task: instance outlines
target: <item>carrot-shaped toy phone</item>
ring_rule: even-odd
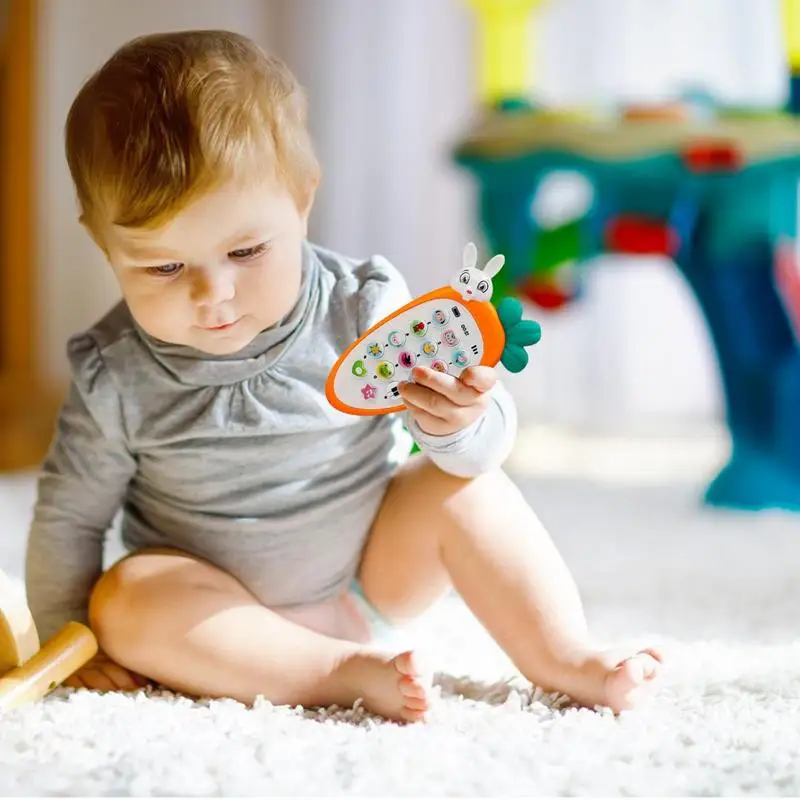
[[[470,242],[463,252],[463,267],[448,286],[442,287],[417,298],[377,323],[347,349],[331,370],[326,385],[326,394],[330,403],[341,412],[357,415],[374,415],[396,412],[406,408],[399,395],[398,384],[411,379],[411,370],[418,365],[426,366],[457,377],[469,366],[480,365],[495,366],[499,361],[509,372],[520,372],[528,364],[528,355],[524,348],[535,344],[542,338],[539,322],[522,319],[522,304],[514,298],[506,297],[495,307],[490,301],[493,289],[492,280],[506,262],[503,255],[494,255],[482,269],[477,268],[477,248]]]

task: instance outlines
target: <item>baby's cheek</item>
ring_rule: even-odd
[[[237,295],[254,310],[275,321],[289,313],[296,303],[299,296],[301,284],[301,269],[299,264],[259,270],[243,276],[243,281],[237,288]]]
[[[174,287],[162,286],[155,289],[145,288],[135,289],[125,294],[125,299],[132,314],[139,325],[152,336],[167,341],[173,341],[175,329],[179,327],[186,327],[187,322],[192,316],[192,305],[187,293],[175,291]]]

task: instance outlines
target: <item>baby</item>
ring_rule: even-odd
[[[306,126],[305,95],[285,66],[240,35],[217,30],[148,35],[124,45],[81,89],[67,117],[66,149],[83,225],[108,259],[124,298],[88,331],[70,339],[68,350],[73,378],[41,476],[27,554],[27,595],[42,638],[70,619],[88,621],[98,639],[101,653],[70,681],[70,686],[127,691],[148,680],[194,696],[231,697],[250,704],[259,694],[276,704],[351,706],[359,697],[370,710],[395,720],[421,721],[430,705],[431,676],[413,649],[390,649],[391,637],[453,587],[526,678],[547,690],[564,692],[580,703],[628,710],[656,689],[662,658],[657,650],[616,653],[591,644],[576,586],[547,534],[502,467],[516,437],[516,409],[492,367],[470,366],[459,378],[419,365],[400,390],[407,409],[402,415],[365,417],[342,415],[325,400],[325,380],[340,354],[370,326],[411,299],[400,273],[382,257],[353,260],[308,242],[307,224],[320,174]],[[103,539],[119,510],[126,556],[103,573]],[[411,457],[411,436],[422,452]]]

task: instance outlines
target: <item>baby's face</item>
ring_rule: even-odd
[[[164,227],[154,230],[133,230],[115,226],[103,232],[104,245],[128,305],[138,324],[150,335],[162,341],[187,346],[218,356],[237,352],[290,311],[298,298],[301,281],[302,243],[307,231],[307,213],[300,213],[291,195],[271,182],[249,188],[230,184],[207,194],[177,215]]]

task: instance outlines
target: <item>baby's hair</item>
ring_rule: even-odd
[[[306,94],[287,67],[278,59],[264,52],[245,36],[227,31],[209,30],[165,33],[139,37],[124,45],[84,84],[70,108],[65,127],[66,156],[76,189],[82,222],[95,233],[102,224],[149,228],[159,227],[204,192],[233,178],[246,180],[273,177],[288,189],[300,207],[306,204],[320,172],[306,123]]]

